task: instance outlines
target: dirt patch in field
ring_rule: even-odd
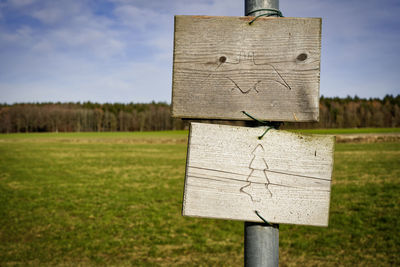
[[[336,142],[339,143],[370,143],[391,142],[400,142],[400,133],[383,133],[381,134],[344,134],[336,135]]]

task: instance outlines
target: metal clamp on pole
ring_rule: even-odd
[[[255,17],[266,14],[268,16],[278,16],[276,17],[282,16],[282,14],[279,9],[279,0],[245,0],[245,16],[253,16]]]

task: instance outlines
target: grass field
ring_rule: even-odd
[[[175,266],[179,265],[200,266],[243,266],[243,222],[181,217],[181,211],[185,164],[187,131],[179,132],[127,133],[14,134],[0,136],[0,266],[97,266],[101,265],[136,266]],[[337,144],[331,197],[330,222],[328,228],[287,225],[280,225],[280,266],[400,266],[400,238],[399,231],[400,201],[400,143],[377,143],[373,144]],[[367,132],[377,132],[372,128]]]

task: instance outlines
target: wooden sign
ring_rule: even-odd
[[[328,221],[333,155],[334,137],[325,135],[305,135],[279,130],[270,129],[260,141],[258,137],[265,131],[265,127],[255,128],[241,127],[196,123],[191,123],[188,151],[183,206],[183,215],[190,216],[252,221],[262,221],[255,212],[256,211],[269,222],[323,226],[328,226]]]
[[[175,16],[175,23],[172,108],[172,117],[189,118],[242,120],[250,120],[241,111],[245,111],[259,119],[273,121],[318,121],[319,111],[320,52],[321,40],[321,18],[259,18],[250,25],[251,17],[218,17],[196,16]]]

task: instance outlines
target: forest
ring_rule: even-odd
[[[107,131],[146,131],[177,130],[187,128],[187,121],[170,118],[170,104],[160,102],[144,103],[107,103],[103,104],[89,102],[79,103],[30,103],[0,104],[0,133],[37,132],[83,132],[96,131],[100,132]],[[285,123],[283,128],[352,128],[375,127],[400,127],[400,96],[387,95],[383,98],[373,98],[365,99],[357,97],[338,98],[320,97],[320,121],[313,123]],[[243,125],[243,122],[231,122],[236,125]]]

